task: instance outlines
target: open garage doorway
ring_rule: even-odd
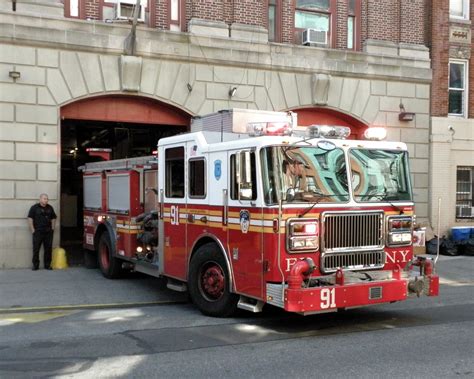
[[[86,163],[102,160],[102,158],[90,155],[86,149],[93,148],[111,149],[110,159],[117,159],[151,155],[156,148],[159,139],[188,131],[190,122],[189,115],[173,107],[150,99],[124,96],[108,96],[79,101],[68,105],[61,109],[61,202],[60,206],[61,218],[61,246],[66,249],[69,265],[79,265],[83,263],[82,241],[83,237],[83,190],[82,173],[77,169]]]

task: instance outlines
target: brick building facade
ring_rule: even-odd
[[[102,0],[17,0],[0,2],[0,241],[0,267],[28,267],[31,257],[31,240],[25,218],[27,210],[42,192],[47,192],[60,217],[61,226],[74,225],[73,209],[80,209],[80,192],[70,193],[72,167],[67,167],[91,140],[73,146],[66,138],[70,130],[94,129],[94,139],[114,128],[116,148],[120,149],[120,133],[125,133],[123,125],[135,121],[134,126],[148,124],[167,133],[173,128],[182,131],[190,117],[233,107],[268,110],[297,110],[305,123],[335,123],[350,126],[355,134],[371,125],[386,126],[389,139],[406,142],[409,148],[417,215],[420,220],[429,219],[430,89],[432,72],[429,54],[426,0],[270,0],[266,2],[250,0],[142,0],[135,56],[125,55],[124,44],[131,29],[127,18],[135,0],[109,2]],[[309,46],[302,46],[301,31],[307,28],[318,29]],[[399,121],[400,104],[417,116],[411,121]],[[64,244],[63,235],[56,232],[55,245]]]
[[[433,72],[433,78],[431,94],[431,127],[430,178],[431,202],[430,212],[432,223],[437,224],[438,198],[442,201],[440,225],[443,232],[454,226],[474,226],[474,72],[472,39],[474,14],[474,1],[466,0],[456,0],[446,1],[434,0],[431,5],[429,18],[430,30],[428,34]]]

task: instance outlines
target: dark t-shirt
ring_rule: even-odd
[[[32,219],[35,230],[42,231],[51,231],[51,220],[57,218],[55,213],[53,207],[48,204],[44,207],[43,207],[38,203],[31,207],[27,217]]]

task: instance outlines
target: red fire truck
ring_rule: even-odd
[[[99,266],[105,277],[116,278],[125,270],[132,270],[167,279],[168,288],[189,292],[192,301],[206,315],[229,316],[238,308],[258,313],[266,303],[305,315],[404,300],[412,296],[438,296],[439,281],[430,258],[413,255],[412,239],[415,217],[407,148],[403,143],[382,141],[383,128],[370,127],[365,131],[365,140],[348,140],[349,128],[317,125],[298,128],[296,114],[233,109],[195,118],[188,133],[160,139],[157,156],[144,157],[88,163],[84,168],[84,248],[97,253]]]

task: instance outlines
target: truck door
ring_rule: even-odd
[[[229,169],[228,214],[228,245],[234,273],[235,285],[237,292],[256,298],[263,299],[263,221],[262,209],[259,205],[259,195],[257,191],[257,179],[259,172],[256,162],[256,152],[251,150],[229,151],[228,158]]]
[[[163,152],[159,159],[160,171],[160,178],[159,182],[160,192],[161,212],[160,219],[162,223],[162,236],[160,236],[160,244],[162,244],[163,257],[160,264],[164,266],[159,270],[168,276],[183,280],[186,280],[187,264],[186,233],[186,225],[187,221],[185,212],[186,208],[186,188],[187,186],[185,178],[185,143],[164,146],[160,153]]]

